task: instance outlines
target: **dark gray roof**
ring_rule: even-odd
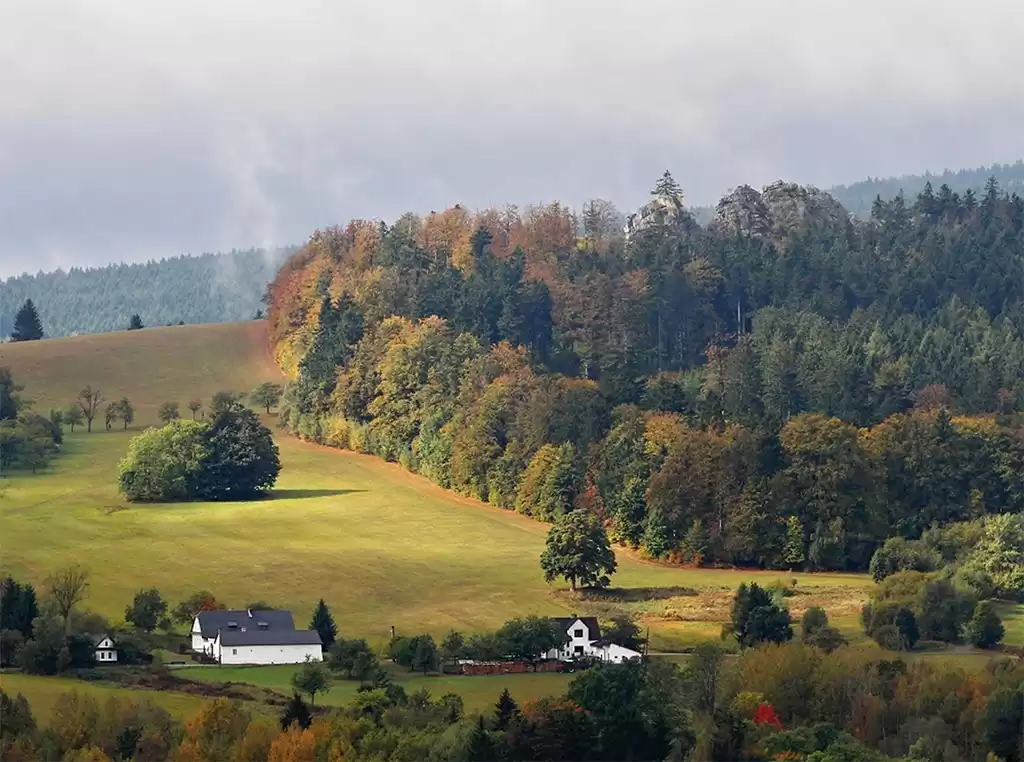
[[[198,616],[202,637],[211,639],[215,638],[218,630],[229,631],[229,623],[235,623],[238,629],[257,630],[260,622],[266,623],[266,631],[294,631],[295,627],[291,611],[285,610],[253,611],[242,610],[216,610],[201,612]]]
[[[268,630],[248,629],[244,631],[222,629],[220,635],[222,646],[279,645],[308,645],[321,644],[320,634],[314,630]]]
[[[593,617],[574,617],[554,617],[553,620],[559,624],[562,630],[567,632],[577,620],[581,621],[587,626],[589,633],[589,637],[593,639],[600,639],[601,635],[597,618]]]

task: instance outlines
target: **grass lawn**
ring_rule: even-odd
[[[553,673],[482,676],[458,676],[413,674],[404,669],[386,665],[393,678],[410,694],[425,688],[435,700],[449,691],[461,696],[468,711],[485,710],[493,706],[501,692],[507,688],[518,703],[545,696],[561,695],[574,675]],[[198,681],[246,683],[272,689],[289,695],[292,691],[291,679],[297,668],[294,664],[256,667],[213,666],[207,667],[188,667],[174,670],[175,675]],[[359,681],[337,679],[332,681],[330,690],[325,696],[317,696],[316,704],[339,706],[348,703],[357,692]]]
[[[329,603],[342,635],[364,637],[379,649],[393,624],[402,635],[430,631],[437,639],[452,627],[467,633],[492,629],[514,615],[633,612],[650,625],[653,650],[674,650],[717,635],[740,581],[797,580],[797,594],[788,600],[796,617],[809,605],[822,605],[853,637],[859,609],[871,584],[865,575],[811,574],[694,569],[661,566],[620,551],[615,595],[595,602],[545,584],[538,563],[547,528],[543,523],[455,495],[378,458],[319,447],[279,435],[283,470],[272,498],[250,503],[125,505],[116,488],[117,465],[133,432],[103,431],[102,422],[96,432],[67,435],[64,452],[47,472],[0,478],[0,571],[40,584],[51,570],[74,561],[86,565],[93,577],[85,606],[118,620],[138,588],[156,586],[172,604],[192,592],[207,588],[226,604],[241,607],[257,599],[294,610],[298,625],[304,625],[319,597]],[[163,401],[208,398],[220,389],[244,390],[279,376],[266,350],[264,321],[229,325],[174,327],[0,346],[0,364],[8,365],[40,411],[68,403],[84,383],[100,386],[108,400],[127,395],[138,410],[134,431],[155,423],[155,410]],[[467,678],[485,686],[488,678]]]
[[[130,689],[87,682],[73,678],[47,677],[14,673],[1,673],[0,678],[0,687],[12,697],[21,692],[29,702],[35,717],[42,726],[48,724],[54,705],[61,694],[76,691],[81,694],[91,695],[102,701],[114,695],[131,698],[138,701],[149,700],[165,709],[173,716],[184,719],[196,713],[209,700],[198,696],[180,693]]]

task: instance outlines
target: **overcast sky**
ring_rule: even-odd
[[[577,206],[590,197],[610,198],[625,210],[638,205],[665,167],[671,169],[693,204],[713,203],[727,188],[782,178],[825,186],[876,176],[1011,161],[1024,156],[1024,19],[1019,0],[848,0],[711,1],[493,0],[0,0],[0,274],[305,240],[312,229],[356,217],[392,219],[404,211],[428,212],[460,202],[471,207],[559,200]]]

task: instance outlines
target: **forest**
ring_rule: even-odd
[[[678,184],[666,171],[647,204],[620,227],[621,214],[607,201],[589,202],[578,219],[562,204],[471,213],[459,206],[422,218],[407,214],[392,224],[362,221],[318,232],[283,267],[268,291],[270,330],[278,360],[293,379],[282,403],[282,422],[302,437],[395,460],[447,488],[548,520],[578,506],[603,515],[616,540],[677,560],[783,567],[866,569],[875,549],[890,535],[918,538],[929,526],[1024,509],[1024,435],[1024,200],[990,180],[981,195],[928,186],[914,199],[876,199],[869,220],[856,221],[831,195],[780,181],[759,192],[743,185],[719,202],[713,222],[702,228],[686,208]]]
[[[247,320],[263,307],[261,300],[266,287],[281,263],[294,249],[253,249],[195,256],[183,256],[134,264],[114,264],[99,268],[80,268],[12,277],[0,283],[0,340],[11,333],[15,313],[30,298],[38,308],[45,336],[54,337],[128,329],[132,315],[138,314],[145,325],[188,324]]]

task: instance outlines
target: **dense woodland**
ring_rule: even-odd
[[[303,437],[396,460],[446,487],[547,520],[580,506],[602,514],[615,539],[659,556],[691,561],[789,567],[866,569],[874,551],[890,534],[918,538],[929,526],[1024,508],[1024,435],[1024,200],[990,181],[981,195],[928,186],[916,199],[875,200],[869,220],[854,221],[836,200],[820,191],[779,182],[762,191],[741,187],[719,202],[714,220],[703,229],[686,209],[679,186],[666,172],[646,206],[621,226],[622,215],[604,200],[586,204],[579,219],[562,204],[471,213],[459,206],[425,218],[405,215],[392,224],[363,221],[319,232],[281,269],[268,294],[272,336],[278,360],[293,377],[282,404],[282,421]]]
[[[32,299],[37,306],[46,336],[53,337],[127,329],[133,314],[138,314],[145,325],[155,326],[167,324],[225,322],[249,319],[263,306],[261,302],[266,286],[291,249],[279,249],[270,251],[251,249],[227,253],[177,257],[137,264],[115,264],[100,268],[60,270],[54,272],[12,277],[0,283],[0,339],[11,332],[15,314],[27,299]]]

